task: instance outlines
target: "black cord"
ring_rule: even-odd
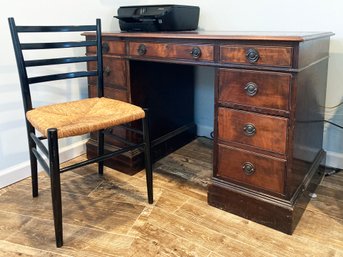
[[[337,124],[327,120],[324,120],[324,122],[326,122],[341,129],[343,129],[343,126]]]
[[[197,138],[205,138],[209,140],[213,141],[213,138],[206,136],[197,136]]]

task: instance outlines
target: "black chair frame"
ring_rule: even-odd
[[[20,81],[24,109],[25,113],[33,109],[31,97],[30,86],[32,84],[57,80],[94,76],[97,76],[97,93],[98,97],[104,97],[103,64],[102,52],[101,23],[100,19],[96,19],[96,25],[78,26],[17,26],[13,18],[8,18],[16,58]],[[128,123],[127,129],[142,135],[144,142],[137,143],[127,142],[125,138],[120,140],[126,142],[127,146],[115,151],[105,153],[104,146],[104,136],[111,128],[98,131],[98,157],[62,168],[60,168],[58,138],[57,128],[49,128],[47,138],[43,136],[36,136],[35,129],[26,118],[26,123],[31,169],[32,191],[33,198],[38,196],[38,161],[49,176],[51,183],[51,191],[55,232],[56,246],[60,248],[63,244],[62,210],[61,189],[60,174],[87,165],[98,162],[98,174],[102,175],[104,168],[104,160],[124,153],[131,150],[139,148],[143,150],[145,154],[146,179],[148,195],[148,202],[153,204],[153,187],[152,174],[151,145],[149,131],[148,110],[144,108],[145,116],[142,120],[142,131],[131,127]],[[78,32],[82,33],[90,31],[96,32],[96,40],[88,40],[76,42],[26,43],[21,43],[19,37],[19,33]],[[92,56],[68,57],[31,60],[24,60],[23,50],[55,49],[60,48],[83,47],[91,47],[89,46],[97,47],[96,55]],[[32,77],[28,77],[27,67],[74,63],[87,62],[97,62],[96,71],[79,71],[66,73]],[[47,139],[48,145],[48,149],[41,141]],[[48,158],[48,163],[44,160]]]

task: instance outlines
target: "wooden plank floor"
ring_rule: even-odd
[[[144,172],[129,176],[107,168],[103,177],[97,175],[95,165],[62,174],[64,229],[64,245],[61,249],[55,247],[49,184],[48,176],[40,173],[40,196],[34,200],[31,196],[30,178],[0,190],[0,256],[168,256],[206,256],[210,257],[233,256],[343,256],[343,171],[325,178],[316,192],[318,197],[312,200],[307,207],[301,220],[292,236],[287,235],[207,205],[206,198],[206,187],[210,182],[212,150],[210,140],[201,137],[155,164],[154,185],[155,201],[153,205],[147,204]]]

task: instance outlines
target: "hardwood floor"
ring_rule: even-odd
[[[140,172],[132,177],[107,168],[103,177],[98,177],[96,166],[84,167],[62,175],[64,238],[64,245],[61,249],[55,247],[50,195],[50,186],[48,177],[42,172],[39,177],[40,193],[38,198],[31,198],[30,179],[26,179],[15,184],[0,190],[0,256],[167,256],[206,256],[210,257],[233,256],[343,256],[343,171],[325,178],[316,192],[318,196],[309,203],[293,235],[290,236],[207,205],[206,194],[206,187],[210,183],[212,146],[209,140],[201,137],[155,164],[154,169],[154,185],[155,201],[153,205],[148,205],[146,197],[145,172]]]

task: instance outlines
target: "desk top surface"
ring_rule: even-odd
[[[102,32],[103,36],[115,37],[134,38],[149,38],[192,39],[202,39],[225,40],[260,40],[283,41],[300,41],[298,42],[320,38],[333,36],[335,34],[331,32],[283,32],[261,31],[183,31],[181,32]],[[90,33],[85,33],[86,36]]]

